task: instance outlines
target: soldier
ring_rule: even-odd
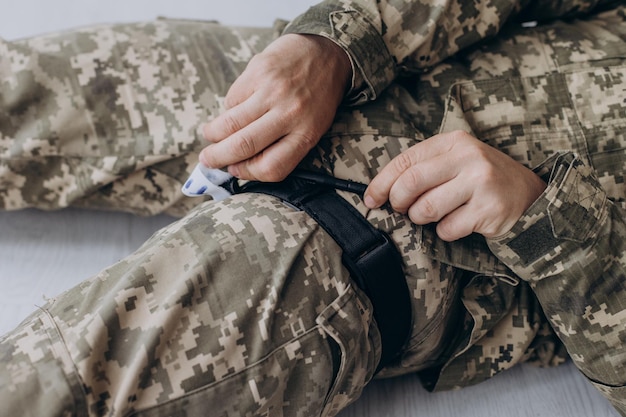
[[[144,215],[165,212],[183,217],[157,233],[136,252],[46,304],[0,341],[2,415],[221,415],[333,415],[355,400],[371,378],[418,372],[427,389],[442,390],[476,384],[525,360],[552,366],[570,357],[588,379],[626,416],[625,372],[624,243],[626,112],[626,8],[622,1],[418,1],[330,0],[313,7],[288,24],[279,21],[272,29],[236,29],[205,22],[164,20],[143,24],[103,26],[0,44],[0,201],[4,209],[82,207],[124,210]],[[362,198],[345,190],[336,192],[374,226],[388,234],[400,253],[404,277],[411,302],[410,335],[396,358],[379,366],[386,327],[374,319],[376,295],[356,284],[342,261],[342,250],[328,232],[307,214],[269,195],[244,192],[219,202],[185,198],[179,190],[198,159],[207,166],[226,169],[241,180],[281,181],[297,166],[370,185]]]

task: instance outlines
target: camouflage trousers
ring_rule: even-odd
[[[50,302],[0,341],[0,416],[169,415],[333,415],[357,396],[374,371],[380,351],[379,334],[371,318],[369,300],[350,282],[336,243],[305,214],[292,209],[270,197],[241,195],[219,204],[181,196],[180,189],[203,144],[196,132],[199,124],[221,109],[224,93],[252,56],[264,48],[278,33],[276,29],[233,29],[206,22],[160,21],[145,24],[98,27],[0,45],[0,127],[0,204],[5,210],[32,206],[44,209],[72,206],[125,210],[144,215],[163,212],[187,216],[151,237],[139,251]]]
[[[382,347],[368,298],[355,286],[341,262],[341,251],[325,231],[306,215],[269,196],[242,194],[218,203],[186,198],[179,192],[203,144],[197,132],[198,125],[222,110],[224,93],[250,59],[280,33],[283,23],[267,29],[229,28],[206,22],[161,20],[156,22],[98,27],[0,44],[0,208],[11,210],[32,207],[50,210],[69,206],[130,211],[143,215],[165,212],[183,217],[154,235],[138,251],[46,304],[0,341],[0,415],[97,415],[180,416],[333,415],[357,398],[374,373]],[[566,357],[530,289],[493,257],[479,238],[446,245],[429,228],[415,226],[404,216],[383,209],[368,211],[355,195],[341,194],[374,224],[388,233],[400,248],[413,301],[413,332],[400,362],[381,372],[381,377],[418,371],[431,389],[444,389],[477,383],[524,360],[554,365]],[[488,87],[498,92],[526,77],[549,78],[555,69],[535,57],[538,45],[554,36],[562,49],[542,50],[556,59],[567,59],[563,50],[611,58],[611,45],[579,35],[595,29],[574,22],[531,31],[515,28],[498,40],[437,67],[429,73],[393,84],[377,101],[359,107],[341,109],[332,128],[302,164],[367,183],[391,158],[437,131],[463,127],[469,113],[478,121],[471,127],[490,141],[489,128],[478,117],[486,110],[480,94]],[[537,147],[533,141],[501,142],[491,143],[531,167],[557,149],[577,147],[566,138]],[[549,113],[554,97],[544,83],[523,85],[546,93],[540,97],[542,111]],[[469,111],[461,115],[448,96],[463,93]],[[509,126],[521,138],[523,126],[512,120]],[[585,49],[572,48],[576,33]],[[501,96],[503,110],[512,103]]]

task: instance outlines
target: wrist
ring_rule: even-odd
[[[493,253],[519,276],[526,281],[536,282],[559,273],[562,269],[554,266],[570,264],[595,241],[605,222],[608,214],[606,193],[602,189],[592,168],[572,152],[565,152],[553,156],[537,172],[549,184],[544,192],[507,234],[493,239],[488,239],[489,246]]]
[[[333,75],[332,79],[335,84],[336,91],[340,91],[342,97],[348,92],[352,84],[353,69],[349,54],[340,46],[334,41],[322,35],[310,34],[289,34],[283,36],[299,36],[304,38],[313,44],[316,51],[316,55],[320,58],[323,63],[324,69],[329,69]]]

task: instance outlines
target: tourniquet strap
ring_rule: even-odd
[[[375,228],[352,206],[335,192],[333,188],[308,182],[300,179],[289,178],[281,183],[271,183],[251,182],[243,185],[239,191],[261,193],[274,196],[295,207],[308,213],[336,242],[343,250],[342,261],[356,283],[369,298],[373,307],[373,312],[382,340],[382,355],[376,371],[378,371],[398,358],[411,333],[412,325],[412,312],[409,289],[402,268],[401,256],[396,247],[386,233]]]

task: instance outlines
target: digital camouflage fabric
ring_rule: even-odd
[[[181,216],[199,201],[182,198],[178,190],[190,164],[197,160],[196,153],[204,144],[195,132],[201,123],[222,110],[222,100],[229,86],[243,70],[251,57],[262,50],[280,32],[281,26],[274,29],[235,29],[222,27],[214,23],[186,21],[158,21],[144,24],[97,27],[0,44],[2,84],[1,149],[2,206],[9,209],[31,206],[48,209],[71,205],[87,207],[122,209],[146,215],[165,211]]]
[[[507,235],[487,241],[476,235],[449,244],[438,239],[432,226],[416,227],[405,216],[382,209],[369,211],[355,195],[341,193],[373,224],[387,232],[399,248],[413,301],[413,332],[400,361],[380,372],[380,378],[418,371],[426,387],[435,391],[472,385],[524,361],[553,366],[571,357],[584,374],[626,415],[624,384],[624,228],[626,121],[626,11],[621,2],[411,1],[321,2],[286,27],[284,21],[269,29],[227,28],[214,23],[172,20],[91,28],[0,44],[0,204],[4,209],[82,207],[124,210],[144,215],[165,212],[184,217],[156,234],[135,253],[48,303],[0,341],[2,415],[224,415],[333,415],[357,398],[374,373],[380,353],[380,338],[367,297],[356,287],[341,264],[341,249],[309,217],[270,197],[244,194],[219,203],[186,198],[179,192],[203,144],[196,130],[200,123],[221,111],[225,92],[251,57],[282,32],[315,33],[331,38],[349,52],[354,69],[353,86],[329,131],[301,165],[367,183],[389,160],[417,142],[439,132],[466,130],[539,173],[549,187]],[[520,21],[546,18],[536,27],[521,26]]]

